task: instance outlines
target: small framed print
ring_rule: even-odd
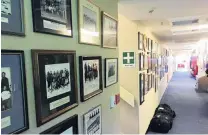
[[[118,59],[116,58],[109,58],[105,59],[105,88],[118,82]]]
[[[148,91],[151,90],[152,86],[152,75],[150,74],[148,74]]]
[[[152,53],[152,63],[151,61],[152,66],[151,64],[152,71],[155,71],[155,67],[157,66],[157,62],[156,53]]]
[[[144,50],[144,35],[142,33],[138,32],[138,49],[140,50]]]
[[[149,37],[148,39],[148,51],[151,52],[152,50],[152,41]]]
[[[155,75],[153,74],[151,75],[152,79],[151,78],[152,82],[152,88],[156,89],[155,88]]]
[[[141,73],[139,75],[139,84],[140,98],[140,105],[142,105],[143,101],[144,103],[145,97],[145,74]]]
[[[32,50],[33,73],[34,79],[35,100],[36,106],[36,119],[38,127],[60,115],[77,106],[78,106],[78,98],[76,70],[76,51],[48,50]]]
[[[118,45],[117,40],[117,33],[118,35],[117,30],[118,24],[117,20],[112,17],[106,13],[104,12],[102,12],[102,46],[108,48],[117,48]]]
[[[100,46],[101,44],[101,29],[100,31],[101,25],[100,8],[93,4],[91,1],[87,0],[78,0],[78,10],[79,34],[79,43],[94,45],[96,45]]]
[[[32,4],[33,22],[33,28],[35,32],[46,33],[50,34],[59,35],[63,36],[72,37],[73,33],[72,26],[72,17],[71,4],[71,0],[32,0]]]
[[[46,130],[39,134],[66,134],[70,135],[74,134],[74,135],[78,134],[78,115],[75,115],[71,117],[56,125]]]
[[[2,34],[9,34],[14,35],[25,36],[24,18],[23,5],[23,0],[1,0],[1,30]]]
[[[148,40],[146,36],[147,35],[144,35],[143,42],[144,51],[148,52]]]
[[[144,69],[147,70],[148,70],[148,61],[149,63],[148,59],[148,55],[146,54],[144,54]]]
[[[144,74],[144,89],[145,95],[148,93],[149,89],[148,90],[149,86],[148,87],[149,83],[148,74]]]
[[[1,133],[4,134],[18,134],[28,129],[29,128],[28,115],[27,99],[26,86],[25,70],[24,59],[24,53],[23,51],[11,50],[1,50]]]
[[[148,53],[148,57],[147,55],[148,59],[148,72],[147,70],[148,73],[151,72],[152,68],[152,57],[151,53]]]
[[[102,57],[100,56],[94,56],[88,57],[84,56],[80,56],[79,58],[80,80],[80,89],[81,101],[83,102],[103,92],[102,79]]]
[[[101,105],[98,106],[89,111],[85,114],[84,115],[84,134],[101,134],[102,132],[102,114]]]
[[[139,70],[141,71],[145,69],[145,55],[143,53],[139,53]]]

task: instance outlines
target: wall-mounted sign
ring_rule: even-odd
[[[123,59],[123,66],[126,67],[135,67],[135,52],[123,52],[123,57],[122,55]]]

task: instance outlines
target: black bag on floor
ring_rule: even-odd
[[[174,112],[169,105],[165,104],[160,104],[156,109],[155,114],[160,113],[161,113],[171,116],[173,118],[177,117],[176,116],[175,110]]]
[[[173,118],[170,116],[163,113],[157,113],[152,119],[150,123],[150,125],[149,129],[154,132],[161,133],[168,133],[169,131],[172,127],[173,122]]]

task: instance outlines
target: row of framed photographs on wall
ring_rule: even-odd
[[[84,134],[101,134],[102,132],[102,110],[101,105],[97,106],[98,107],[93,108],[83,115],[83,130]],[[40,133],[41,134],[69,134],[67,135],[75,134],[79,134],[78,125],[78,116],[77,114],[67,119],[60,123],[59,123],[52,127]]]
[[[32,50],[33,73],[34,87],[36,110],[36,119],[38,127],[64,113],[78,106],[78,98],[76,58],[76,51],[48,50]],[[25,130],[28,124],[27,107],[26,80],[25,77],[24,55],[24,51],[14,50],[1,50],[2,64],[1,69],[2,75],[1,82],[1,96],[2,102],[1,106],[2,110],[2,133],[8,134],[9,133],[18,133],[21,131]],[[80,89],[80,93],[81,101],[83,102],[103,92],[102,69],[102,56],[79,56],[79,69]],[[105,58],[105,88],[118,82],[118,58]]]
[[[140,33],[142,32],[138,32],[138,50],[144,51],[147,52],[152,52],[156,53],[158,49],[158,44],[154,41],[146,36],[147,35]]]
[[[158,85],[159,81],[157,76],[154,74],[139,73],[139,84],[140,100],[140,106],[145,100],[145,95],[153,88],[155,89],[155,93],[158,89]]]
[[[78,14],[78,23],[79,43],[95,45],[103,45],[103,47],[112,48],[117,48],[117,29],[118,25],[117,20],[108,14],[102,11],[101,15],[100,8],[90,1],[88,0],[78,0],[78,6],[77,4]],[[72,16],[72,2],[76,2],[71,0],[32,0],[33,27],[34,32],[38,32],[62,36],[73,37]],[[1,0],[1,16],[2,34],[11,34],[16,35],[25,36],[24,15],[23,11],[24,7],[23,0],[15,0],[15,3],[11,0]]]

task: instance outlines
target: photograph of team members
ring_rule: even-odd
[[[116,58],[109,58],[105,59],[105,87],[107,87],[114,84],[118,82],[118,59]]]
[[[45,65],[46,82],[47,98],[52,98],[52,97],[60,95],[65,93],[71,91],[70,71],[70,64],[68,63],[63,63],[61,64],[55,64]]]
[[[1,111],[4,111],[12,108],[12,92],[11,79],[11,75],[10,68],[1,68]]]
[[[104,12],[102,12],[102,37],[103,35],[102,40],[103,47],[114,48],[118,47],[117,46],[117,21],[112,17],[106,13]]]
[[[87,61],[83,61],[84,77],[83,76],[84,80],[84,95],[87,95],[95,91],[96,90],[98,90],[100,85],[99,80],[99,60],[85,60]]]
[[[97,22],[96,21],[97,17],[96,12],[93,11],[85,7],[83,7],[83,26],[85,30],[87,30],[91,32],[96,32]]]
[[[67,17],[66,4],[66,0],[42,0],[40,1],[41,11],[41,17],[46,18],[52,20],[58,21],[63,23],[67,23]]]
[[[1,14],[9,15],[13,14],[11,12],[11,0],[1,0]]]
[[[84,115],[84,133],[87,134],[101,134],[101,127],[102,129],[101,122],[101,106],[99,106],[95,108]]]

